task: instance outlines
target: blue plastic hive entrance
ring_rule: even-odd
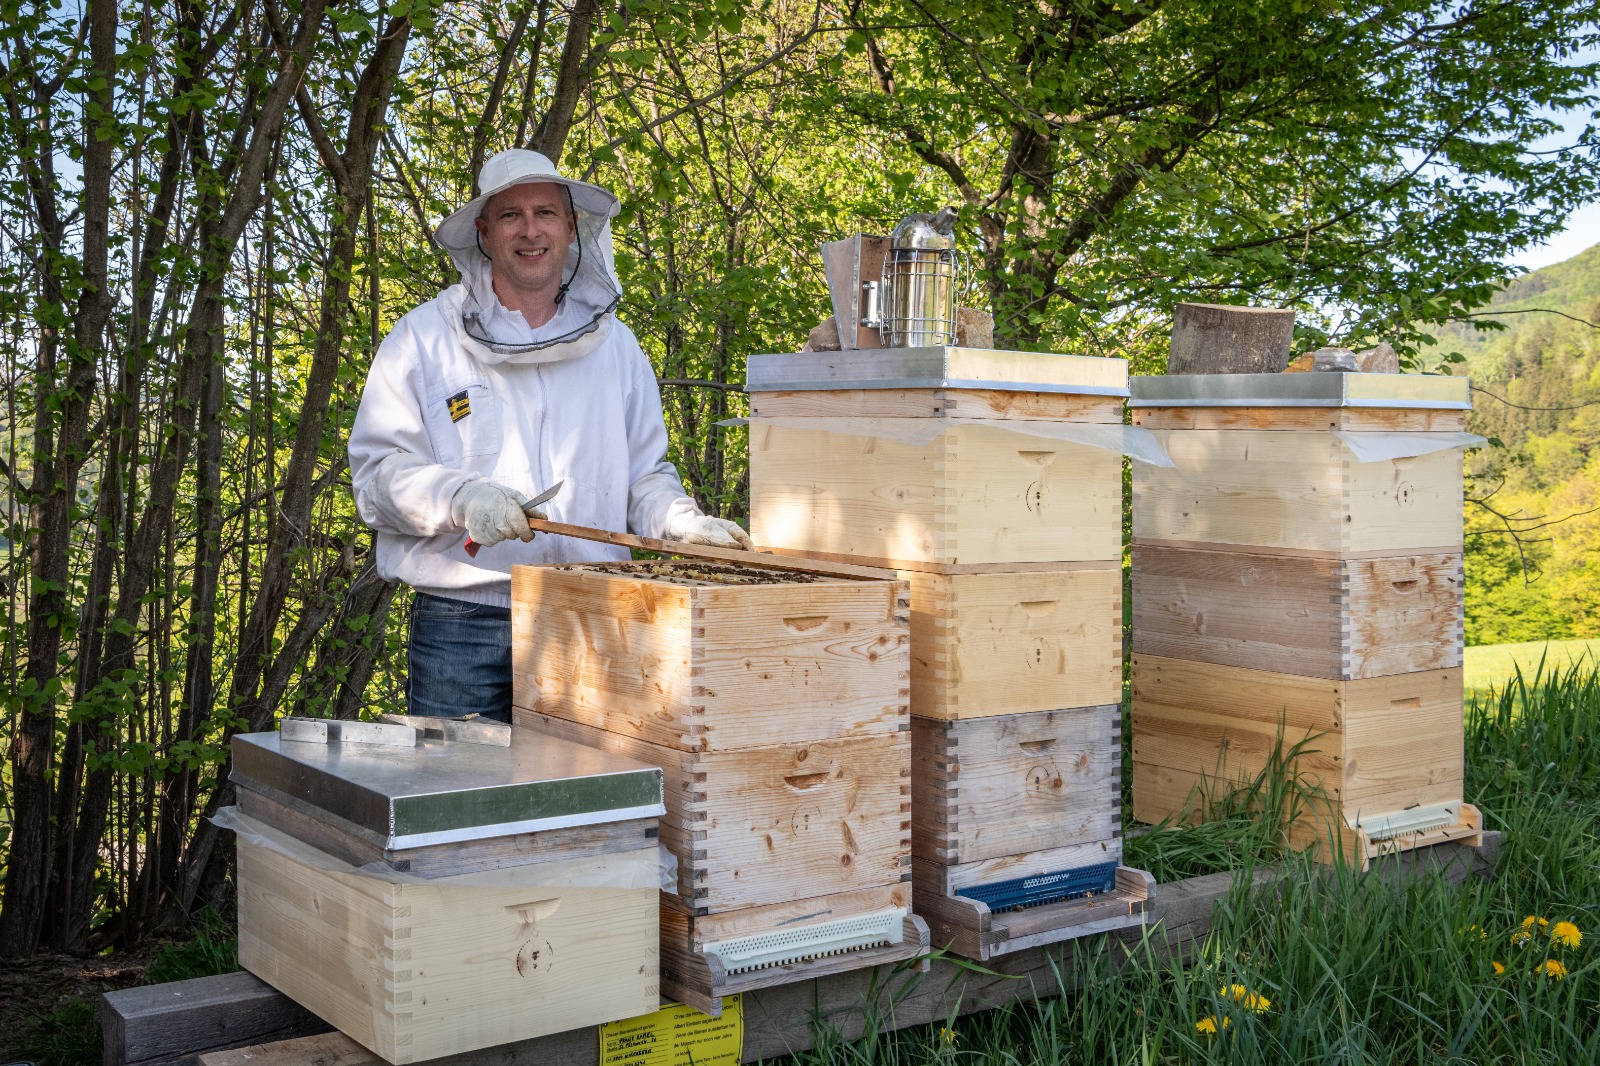
[[[1061,871],[980,885],[958,890],[956,895],[981,901],[993,912],[1042,905],[1099,893],[1109,893],[1115,890],[1117,862],[1113,861]]]

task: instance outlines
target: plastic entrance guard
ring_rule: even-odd
[[[670,1003],[653,1013],[605,1024],[599,1027],[599,1066],[739,1066],[742,1054],[743,1032],[742,995],[724,996],[722,1017],[714,1019],[688,1006]]]

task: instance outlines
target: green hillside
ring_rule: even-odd
[[[1436,344],[1423,351],[1425,366],[1435,365],[1439,356],[1452,351],[1465,355],[1469,372],[1476,378],[1499,378],[1507,355],[1521,340],[1525,346],[1531,335],[1539,335],[1541,326],[1552,327],[1566,319],[1543,312],[1553,310],[1593,322],[1600,322],[1600,243],[1575,257],[1515,279],[1479,311],[1527,313],[1486,315],[1475,321],[1503,323],[1507,330],[1477,330],[1472,323],[1452,323],[1435,329]]]
[[[1469,645],[1600,637],[1600,328],[1587,323],[1600,323],[1600,248],[1599,244],[1574,258],[1516,279],[1483,310],[1530,312],[1496,317],[1507,329],[1481,333],[1464,324],[1441,329],[1435,350],[1424,355],[1428,362],[1452,350],[1462,353],[1477,389],[1468,428],[1498,441],[1500,446],[1482,449],[1469,459],[1469,496],[1483,499],[1495,511],[1469,504],[1467,511],[1467,638]]]

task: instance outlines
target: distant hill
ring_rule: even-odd
[[[1505,357],[1528,327],[1568,321],[1557,315],[1540,313],[1531,309],[1553,310],[1593,322],[1600,322],[1600,243],[1575,257],[1517,278],[1495,295],[1481,311],[1527,311],[1531,313],[1485,316],[1486,320],[1499,322],[1509,327],[1503,331],[1479,331],[1470,323],[1450,323],[1433,331],[1439,342],[1423,351],[1423,366],[1432,366],[1447,352],[1456,351],[1466,357],[1468,372],[1477,378],[1500,379]]]
[[[1476,389],[1469,428],[1501,443],[1471,454],[1469,496],[1485,500],[1494,511],[1470,503],[1467,508],[1467,639],[1470,644],[1600,637],[1600,328],[1587,323],[1600,323],[1600,244],[1576,257],[1513,280],[1483,310],[1531,312],[1497,316],[1507,329],[1481,333],[1462,323],[1439,331],[1439,344],[1425,354],[1425,366],[1451,350],[1462,353]],[[1521,542],[1505,533],[1508,525],[1520,532]]]

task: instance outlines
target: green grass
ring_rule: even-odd
[[[1551,669],[1559,669],[1586,658],[1590,665],[1600,663],[1600,640],[1571,640],[1567,641],[1546,641],[1467,647],[1464,658],[1464,685],[1470,697],[1487,693],[1490,688],[1502,688],[1521,670],[1525,675],[1535,672],[1543,658]]]

